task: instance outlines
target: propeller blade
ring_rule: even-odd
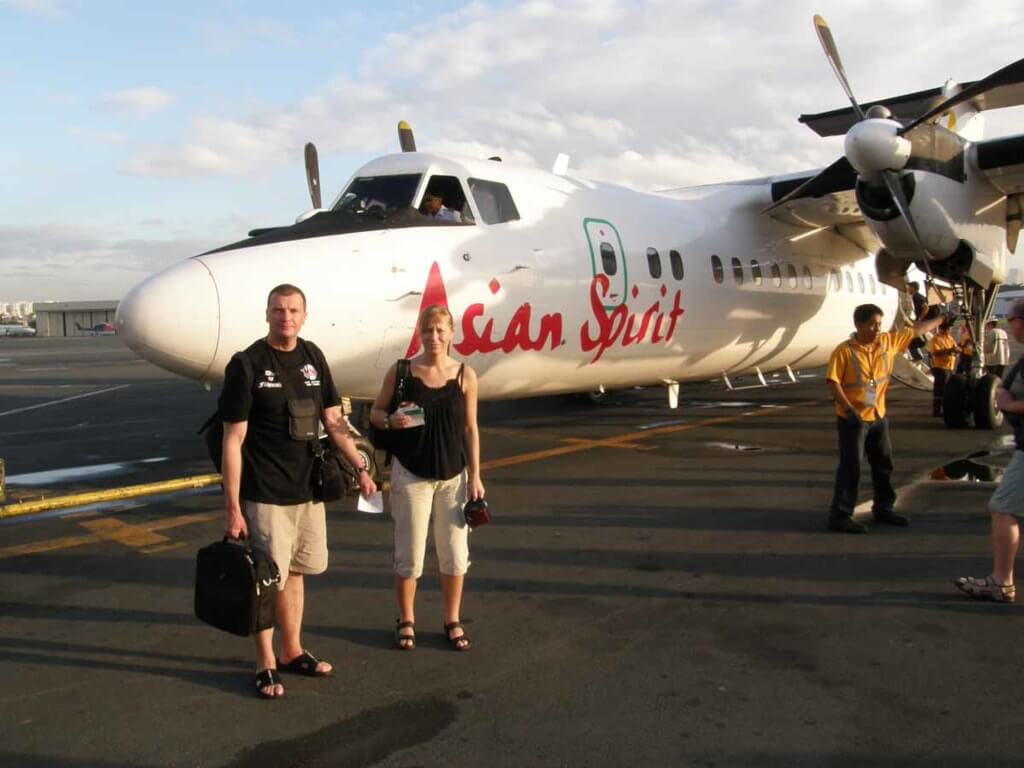
[[[828,60],[850,102],[859,119],[863,120],[865,115],[860,105],[854,96],[847,79],[834,39],[826,22],[822,16],[815,14],[814,19],[815,29],[820,42]]]
[[[904,167],[908,170],[919,170],[938,174],[962,183],[966,180],[964,156],[966,145],[966,139],[940,125],[924,124],[904,137],[911,142],[911,153]]]
[[[416,146],[413,132],[410,126],[406,121],[403,120],[398,123],[398,136],[402,152],[416,152]]]
[[[768,213],[790,201],[796,199],[811,197],[817,197],[839,191],[849,190],[854,188],[857,178],[856,172],[845,157],[841,157],[817,174],[789,191],[761,212]],[[772,185],[773,194],[783,190],[786,182],[779,182]]]
[[[920,125],[964,102],[974,99],[997,87],[1014,84],[1024,81],[1024,58],[1004,67],[981,80],[975,82],[947,99],[918,117],[903,128],[901,134],[908,133]]]
[[[307,182],[312,205],[314,209],[320,209],[322,206],[317,149],[311,141],[305,145],[304,153]]]
[[[930,254],[924,245],[909,208],[909,204],[905,195],[897,173],[890,171],[883,171],[881,175],[893,199],[900,214],[906,223],[923,257],[924,270],[927,274],[929,279],[933,279],[930,267]]]

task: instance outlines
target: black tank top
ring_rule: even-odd
[[[425,423],[422,427],[408,429],[400,445],[396,447],[395,454],[403,466],[415,475],[426,479],[447,480],[460,474],[466,465],[464,449],[465,409],[465,399],[462,387],[464,363],[454,378],[437,388],[428,387],[418,378],[410,374],[406,387],[406,399],[423,407]]]

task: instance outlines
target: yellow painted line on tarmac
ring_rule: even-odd
[[[100,518],[81,521],[80,525],[91,532],[85,535],[71,536],[0,548],[0,559],[24,555],[44,553],[98,543],[105,540],[112,541],[141,550],[145,555],[184,546],[154,532],[161,531],[217,519],[224,515],[221,511],[215,512],[187,514],[133,525],[111,518]]]
[[[184,543],[173,542],[155,532],[218,519],[224,514],[217,511],[184,515],[132,525],[110,518],[87,519],[78,523],[91,531],[87,534],[0,548],[0,559],[22,555],[47,552],[91,544],[106,540],[119,542],[149,555],[182,547]],[[780,408],[766,408],[730,416],[713,417],[689,423],[671,425],[627,433],[600,440],[565,438],[568,444],[549,449],[530,452],[484,462],[480,469],[489,470],[602,448],[628,448],[636,450],[650,450],[638,442],[654,437],[690,431],[705,427],[736,422],[749,417],[780,413]],[[75,503],[68,503],[63,506],[69,507],[181,489],[201,487],[221,482],[220,474],[178,480],[63,497],[59,500],[76,499]],[[52,499],[0,507],[0,518],[58,507],[48,506],[25,511],[5,512],[11,509],[51,503],[59,499]],[[795,404],[790,408],[797,409],[832,402],[830,397]],[[163,490],[153,491],[153,486],[160,486]],[[90,501],[82,501],[81,497],[90,497]],[[142,493],[136,489],[151,489]]]

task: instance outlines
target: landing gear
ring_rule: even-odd
[[[355,448],[368,472],[378,486],[380,485],[382,481],[374,447],[367,438],[363,436],[355,437]]]
[[[974,381],[972,401],[975,426],[979,429],[996,429],[1002,426],[1004,416],[1002,411],[995,405],[995,394],[1000,382],[998,378],[990,373]]]
[[[989,374],[974,380],[961,373],[950,377],[945,388],[943,403],[943,415],[946,426],[952,428],[966,428],[973,418],[974,426],[979,429],[997,429],[1003,424],[1003,413],[995,406],[995,393],[999,383],[999,378]]]

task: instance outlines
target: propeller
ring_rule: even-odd
[[[404,119],[398,123],[398,137],[402,152],[416,152],[416,147],[413,132],[409,124]]]
[[[319,210],[322,206],[318,159],[318,154],[315,146],[311,141],[305,145],[304,153],[306,176],[310,196],[313,208]]]
[[[889,192],[915,243],[923,258],[924,269],[931,281],[930,254],[924,244],[910,211],[909,203],[903,189],[898,172],[906,168],[911,158],[915,143],[904,136],[911,131],[889,117],[890,113],[883,107],[872,107],[866,115],[851,90],[831,30],[822,16],[814,15],[814,23],[816,32],[827,59],[860,120],[850,128],[844,139],[845,158],[867,184],[873,184],[880,177]],[[923,120],[919,118],[910,125],[921,124]],[[804,186],[812,185],[816,177],[808,181]],[[924,141],[923,145],[926,149],[930,142]],[[936,114],[947,111],[941,108]]]

